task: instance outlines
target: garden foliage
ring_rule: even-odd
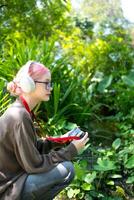
[[[49,102],[43,103],[36,108],[35,112],[44,130],[42,137],[46,134],[55,136],[60,135],[70,130],[77,125],[85,131],[89,132],[90,141],[85,148],[85,151],[81,152],[74,161],[76,176],[72,184],[60,194],[62,199],[76,199],[95,200],[93,199],[112,200],[131,199],[134,195],[134,110],[134,48],[130,36],[122,23],[114,22],[100,23],[98,30],[93,28],[97,25],[87,18],[83,19],[68,15],[71,11],[71,5],[65,1],[40,1],[40,8],[36,1],[29,1],[29,4],[11,0],[6,5],[4,0],[0,7],[2,11],[0,15],[2,24],[1,28],[2,36],[0,40],[0,114],[2,114],[9,104],[14,101],[14,97],[9,97],[6,88],[7,82],[11,80],[21,66],[29,60],[36,60],[45,64],[52,71],[52,79],[54,86],[51,98]],[[9,10],[10,18],[6,17]],[[19,12],[15,15],[17,7]],[[34,8],[32,12],[31,6]]]

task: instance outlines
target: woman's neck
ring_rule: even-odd
[[[34,107],[38,104],[38,100],[37,100],[26,94],[23,94],[22,97],[24,98],[28,105],[31,111],[32,110],[33,110]]]

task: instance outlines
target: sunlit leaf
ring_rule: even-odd
[[[89,191],[91,189],[91,185],[87,183],[83,183],[82,185],[82,189],[86,191]]]
[[[128,75],[126,75],[122,76],[122,79],[125,84],[131,87],[134,87],[134,72],[132,72]]]
[[[134,168],[134,155],[132,155],[128,160],[125,166],[128,168]]]
[[[134,176],[130,176],[129,178],[128,176],[128,180],[127,178],[126,183],[130,184],[133,183],[134,183]]]
[[[92,173],[86,174],[86,175],[84,179],[85,182],[89,184],[91,184],[96,177],[96,172],[94,172],[91,174]]]
[[[112,147],[116,150],[120,147],[121,144],[121,140],[122,139],[118,138],[112,143]]]
[[[102,93],[102,91],[103,93],[105,89],[109,86],[110,86],[111,82],[112,82],[113,76],[111,75],[109,76],[105,76],[102,81],[98,84],[97,90]]]
[[[107,171],[116,169],[115,162],[108,159],[103,159],[99,158],[97,161],[98,165],[94,165],[94,169],[98,171]]]

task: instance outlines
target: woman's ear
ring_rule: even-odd
[[[20,79],[19,85],[24,92],[29,93],[35,90],[35,83],[33,79],[29,76],[28,75],[24,75],[24,77]]]

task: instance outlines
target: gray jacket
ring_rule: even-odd
[[[53,148],[54,145],[50,142],[46,140],[44,141],[38,138],[30,115],[21,103],[17,99],[6,111],[0,118],[0,200],[19,200],[20,198],[23,187],[28,174],[45,172],[50,170],[56,165],[60,162],[68,160],[72,160],[77,154],[77,151],[75,147],[71,142],[67,147],[63,147],[56,151]]]

